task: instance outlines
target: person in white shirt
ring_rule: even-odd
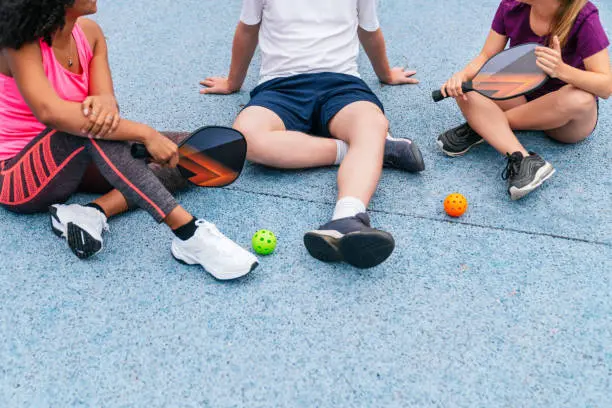
[[[424,163],[418,147],[408,139],[390,138],[382,103],[359,76],[357,62],[360,41],[381,82],[391,85],[419,83],[413,77],[416,72],[390,66],[387,58],[385,42],[378,20],[375,0],[243,0],[242,14],[235,33],[229,78],[211,77],[201,82],[204,94],[230,94],[240,90],[258,43],[262,59],[259,85],[251,92],[251,100],[235,121],[234,127],[244,133],[248,142],[248,160],[273,167],[293,169],[340,165],[338,176],[338,200],[332,221],[304,235],[305,246],[313,257],[326,262],[344,261],[359,268],[370,268],[383,262],[392,254],[395,244],[391,234],[371,227],[366,208],[377,187],[383,165],[413,172],[423,171]]]

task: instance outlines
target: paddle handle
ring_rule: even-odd
[[[435,102],[439,102],[445,99],[446,99],[443,95],[441,91],[442,90],[436,90],[432,92],[432,97],[434,101]],[[462,84],[462,89],[464,93],[465,93],[469,92],[473,90],[471,86],[473,84],[470,82],[466,82]]]
[[[131,150],[131,156],[137,159],[149,159],[152,157],[146,148],[145,145],[136,143],[132,145]]]

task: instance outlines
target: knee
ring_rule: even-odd
[[[262,137],[261,136],[261,132],[251,127],[240,126],[235,124],[233,128],[239,131],[244,135],[247,143],[247,160],[257,163],[261,163],[266,147]],[[267,146],[268,150],[271,146]]]
[[[596,104],[595,98],[592,94],[572,86],[567,86],[558,91],[559,95],[556,106],[557,111],[561,112],[569,116],[574,117],[582,115],[591,111],[595,108]]]

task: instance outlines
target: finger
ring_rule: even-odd
[[[539,57],[537,60],[541,61],[544,64],[548,66],[554,67],[558,65],[559,64],[559,60],[555,58],[547,57]]]
[[[541,68],[544,72],[550,76],[552,76],[552,70],[548,67],[544,65],[538,60],[537,59],[536,64],[537,66]]]
[[[175,168],[178,165],[179,161],[179,157],[178,153],[175,153],[175,154],[172,158],[169,163],[169,167],[171,168]]]
[[[554,48],[557,52],[561,53],[561,46],[560,41],[558,36],[554,36],[553,39],[553,44]]]
[[[93,99],[92,97],[88,97],[82,102],[82,106],[83,114],[88,117],[91,106],[93,103]]]
[[[403,84],[418,84],[419,82],[419,80],[415,78],[404,78],[402,81]]]
[[[98,139],[102,136],[104,136],[101,131],[104,129],[105,125],[105,116],[101,115],[99,115],[99,117],[94,126],[91,132],[91,136],[96,139]]]
[[[555,61],[552,61],[548,59],[544,58],[539,58],[535,61],[539,61],[541,64],[550,68],[554,68],[557,65]]]
[[[404,70],[404,74],[406,77],[410,77],[416,74],[418,72],[414,70]]]
[[[553,49],[547,48],[546,48],[541,51],[539,51],[535,52],[535,55],[538,56],[544,56],[546,55],[558,57],[560,54],[559,52]]]
[[[447,92],[446,91],[447,84],[446,84],[442,86],[440,90],[442,94],[444,97],[445,98],[449,97],[448,96]]]
[[[203,86],[211,87],[214,86],[215,82],[207,79],[207,80],[202,81],[199,83]]]
[[[111,134],[115,132],[120,124],[121,118],[119,114],[116,114],[114,117],[112,125],[109,133]]]
[[[110,114],[107,114],[103,119],[103,123],[100,130],[96,136],[94,137],[98,139],[107,136],[110,132],[111,128],[114,121],[114,115]]]

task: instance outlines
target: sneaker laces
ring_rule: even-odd
[[[514,177],[518,174],[520,170],[520,166],[523,159],[522,154],[518,152],[511,154],[507,153],[507,163],[506,167],[502,173],[502,179],[507,180]]]

